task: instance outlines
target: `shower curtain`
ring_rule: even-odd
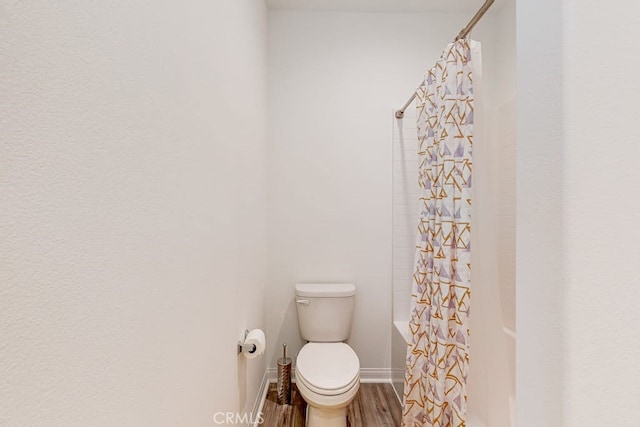
[[[473,89],[470,41],[460,40],[448,45],[442,56],[428,72],[424,82],[417,92],[417,123],[419,146],[420,217],[416,244],[410,320],[411,342],[408,347],[403,402],[403,427],[437,426],[442,427],[466,426],[467,404],[466,383],[469,359],[469,337],[468,320],[470,299],[471,249],[471,208],[473,113]]]

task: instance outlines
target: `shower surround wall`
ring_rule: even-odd
[[[416,110],[413,103],[407,110],[402,120],[393,119],[393,173],[393,194],[392,198],[393,220],[392,282],[393,300],[393,320],[399,332],[408,338],[408,326],[413,278],[417,228],[419,221],[419,201],[420,193],[418,183],[418,168],[419,164],[418,151],[419,142],[417,137]],[[397,366],[403,370],[403,366]]]
[[[437,58],[455,33],[468,19],[468,14],[431,13],[427,14],[269,11],[269,128],[270,162],[269,255],[267,303],[267,333],[276,345],[286,341],[294,353],[303,345],[298,331],[293,293],[293,283],[304,281],[353,281],[358,289],[352,334],[349,342],[356,352],[367,375],[388,377],[391,366],[392,197],[391,136],[390,126],[393,107],[403,102],[425,71],[425,58]],[[275,344],[267,354],[270,365],[275,367]]]
[[[117,2],[3,2],[0,23],[0,155],[2,159],[0,240],[0,425],[90,426],[97,425],[211,426],[217,411],[251,411],[265,367],[264,358],[248,362],[235,354],[236,343],[245,328],[264,327],[263,291],[266,269],[266,194],[266,7],[260,0],[161,2],[143,0],[124,4]]]

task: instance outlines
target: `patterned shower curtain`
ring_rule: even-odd
[[[470,298],[470,254],[473,115],[473,88],[470,45],[468,40],[459,40],[446,48],[442,56],[430,70],[417,94],[417,121],[419,148],[420,217],[416,246],[412,294],[412,307],[409,325],[412,340],[408,347],[403,404],[403,427],[429,426],[454,427],[466,425],[467,403],[466,381],[469,361],[469,336],[468,321]]]

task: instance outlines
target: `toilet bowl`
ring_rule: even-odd
[[[307,402],[306,427],[347,427],[347,407],[355,397],[358,391],[360,382],[359,373],[360,366],[358,356],[350,346],[344,342],[349,336],[355,299],[355,286],[351,284],[299,284],[295,285],[298,322],[302,338],[308,341],[298,353],[295,370],[297,387],[302,397]]]
[[[298,354],[295,371],[296,377],[296,384],[301,395],[308,404],[307,408],[306,425],[310,427],[318,426],[329,427],[346,427],[347,407],[355,397],[359,388],[359,359],[353,350],[346,344],[341,342],[333,343],[318,343],[312,342],[305,345]]]

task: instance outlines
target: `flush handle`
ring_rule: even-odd
[[[297,304],[308,306],[310,303],[311,302],[307,299],[298,299],[297,301],[296,299]]]

